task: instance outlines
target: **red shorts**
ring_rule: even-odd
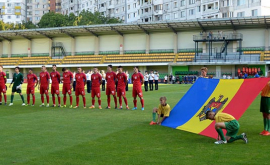
[[[143,97],[142,89],[140,88],[135,88],[133,87],[132,95],[133,97],[137,97],[137,94],[139,97]]]
[[[125,88],[117,88],[117,97],[126,96],[126,92]]]
[[[85,89],[83,88],[75,88],[75,95],[77,96],[81,95],[84,96],[85,94]]]
[[[65,95],[67,92],[70,96],[71,94],[72,93],[70,84],[63,84],[62,93],[63,94]]]
[[[35,87],[34,86],[30,87],[27,86],[27,90],[26,91],[27,95],[31,94],[35,94]]]
[[[114,95],[115,95],[116,91],[115,90],[115,86],[111,87],[108,87],[107,85],[106,91],[106,95],[111,95],[109,94]]]
[[[101,97],[100,92],[100,88],[99,87],[97,88],[92,88],[91,97],[94,98],[95,96],[99,98]]]
[[[6,88],[5,84],[1,84],[0,87],[0,93],[6,93]]]
[[[59,93],[59,85],[55,86],[51,86],[51,94],[54,94],[59,95],[60,91]]]
[[[47,90],[48,86],[40,86],[40,94],[48,94],[48,88]]]

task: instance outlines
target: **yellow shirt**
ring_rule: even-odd
[[[158,112],[157,112],[159,115],[162,114],[166,117],[168,117],[170,113],[171,109],[168,103],[166,106],[162,106],[161,103],[158,108]]]
[[[264,97],[270,97],[270,88],[269,83],[270,83],[269,81],[263,89],[262,88],[261,96]]]
[[[216,123],[223,122],[227,122],[231,121],[235,119],[232,115],[225,113],[220,112],[216,114],[214,118],[216,122]]]

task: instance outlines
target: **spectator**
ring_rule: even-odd
[[[147,71],[145,71],[144,80],[144,85],[145,91],[148,91],[148,83],[149,75]]]
[[[154,75],[155,85],[155,90],[158,90],[158,86],[159,76],[158,72],[156,71]]]
[[[152,69],[150,72],[149,79],[149,83],[150,91],[153,91],[153,86],[154,74]]]
[[[91,78],[92,72],[93,71],[89,70],[86,75],[87,81],[87,93],[91,93]]]
[[[259,78],[260,77],[258,73],[256,72],[255,76],[253,77],[255,78]]]
[[[102,91],[105,91],[105,79],[106,75],[104,71],[105,70],[101,70],[102,82]]]
[[[227,77],[224,73],[223,78],[223,79],[227,79]]]
[[[164,83],[167,84],[167,80],[168,78],[166,74],[164,77]]]
[[[173,74],[172,79],[172,83],[175,84],[175,76]]]
[[[169,83],[172,83],[172,74],[170,74],[169,79]]]
[[[229,75],[228,74],[227,79],[231,79],[231,76]]]
[[[247,77],[248,79],[248,74],[246,72],[244,75],[245,80]]]

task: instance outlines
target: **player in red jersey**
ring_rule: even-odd
[[[98,99],[99,107],[99,109],[102,109],[101,104],[100,86],[102,82],[102,78],[99,72],[98,73],[98,68],[96,67],[94,68],[94,72],[91,76],[92,86],[92,91],[91,95],[92,99],[92,106],[88,108],[92,109],[95,108],[95,95]]]
[[[144,110],[144,102],[143,95],[142,91],[141,86],[144,82],[144,78],[142,74],[138,72],[138,66],[135,66],[134,69],[134,74],[132,75],[133,91],[132,93],[134,100],[133,99],[134,104],[134,108],[131,110],[137,110],[137,94],[138,96],[139,97],[141,102],[142,108],[141,110]]]
[[[119,66],[118,68],[118,72],[117,77],[116,75],[118,85],[117,86],[117,96],[119,99],[120,108],[118,109],[122,109],[122,96],[124,99],[124,101],[126,105],[126,109],[129,109],[127,100],[126,95],[126,90],[127,76],[123,71],[123,70],[122,66]]]
[[[38,89],[40,90],[42,105],[41,103],[40,107],[44,106],[44,93],[46,96],[47,103],[46,107],[49,107],[49,95],[48,93],[50,81],[50,76],[48,72],[47,71],[45,66],[42,66],[41,70],[42,72],[40,74],[40,79]]]
[[[0,65],[0,105],[2,105],[2,93],[3,93],[5,104],[6,105],[7,105],[7,101],[6,90],[6,85],[5,85],[7,81],[6,75],[3,71],[3,67],[4,66]]]
[[[82,95],[83,100],[84,108],[86,108],[85,90],[86,81],[87,81],[86,75],[82,72],[82,68],[80,67],[78,67],[77,70],[78,71],[75,76],[76,84],[75,92],[76,98],[76,106],[73,108],[78,108],[79,106],[79,95]]]
[[[67,68],[62,68],[63,74],[62,82],[63,82],[62,94],[64,95],[63,98],[64,106],[62,107],[66,107],[66,102],[67,98],[66,97],[66,93],[68,93],[70,98],[70,107],[68,108],[72,108],[72,101],[73,103],[72,93],[73,77],[73,73],[66,69]]]
[[[105,78],[107,82],[106,93],[107,97],[107,101],[108,105],[106,108],[106,109],[110,109],[110,95],[113,95],[115,104],[115,109],[117,109],[117,101],[115,88],[116,74],[116,73],[112,71],[112,65],[108,65],[107,70],[106,76]]]
[[[36,105],[35,104],[35,88],[38,84],[39,82],[37,76],[33,73],[33,69],[30,68],[29,70],[29,74],[27,76],[27,91],[26,89],[27,97],[27,102],[26,106],[29,106],[30,104],[30,94],[32,95],[33,103],[32,101],[32,106]]]
[[[57,68],[55,64],[53,65],[52,66],[52,70],[53,70],[50,74],[50,75],[52,82],[51,87],[51,91],[53,103],[52,107],[56,107],[55,102],[55,94],[57,95],[58,99],[58,107],[61,107],[61,99],[59,93],[60,95],[59,89],[59,85],[61,77],[59,72],[56,70]]]

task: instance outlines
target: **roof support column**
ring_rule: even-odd
[[[74,56],[75,55],[76,45],[76,41],[75,37],[73,38],[71,38],[71,56]]]
[[[31,57],[32,47],[32,41],[30,40],[28,40],[28,57]]]
[[[150,36],[148,33],[146,36],[146,49],[145,53],[148,54],[149,54],[150,50]]]
[[[265,45],[263,46],[265,46],[265,50],[269,50],[269,29],[265,29],[265,36],[264,34],[265,38],[264,37],[265,41]]]
[[[3,41],[1,41],[0,44],[0,57],[2,57],[3,53]]]
[[[52,54],[52,39],[48,39],[49,41],[49,45],[48,43],[49,47],[49,55],[51,58]]]
[[[120,34],[119,38],[120,48],[120,53],[121,55],[124,54],[124,36],[121,36]]]
[[[206,53],[207,51],[207,47],[206,42],[202,42],[202,45],[203,53]]]
[[[174,33],[174,53],[177,53],[178,51],[178,33]]]
[[[10,41],[8,41],[8,45],[7,52],[9,59],[11,57],[12,51],[12,42]]]
[[[99,55],[100,44],[100,40],[98,36],[95,36],[95,48],[94,46],[95,51],[95,55]]]

